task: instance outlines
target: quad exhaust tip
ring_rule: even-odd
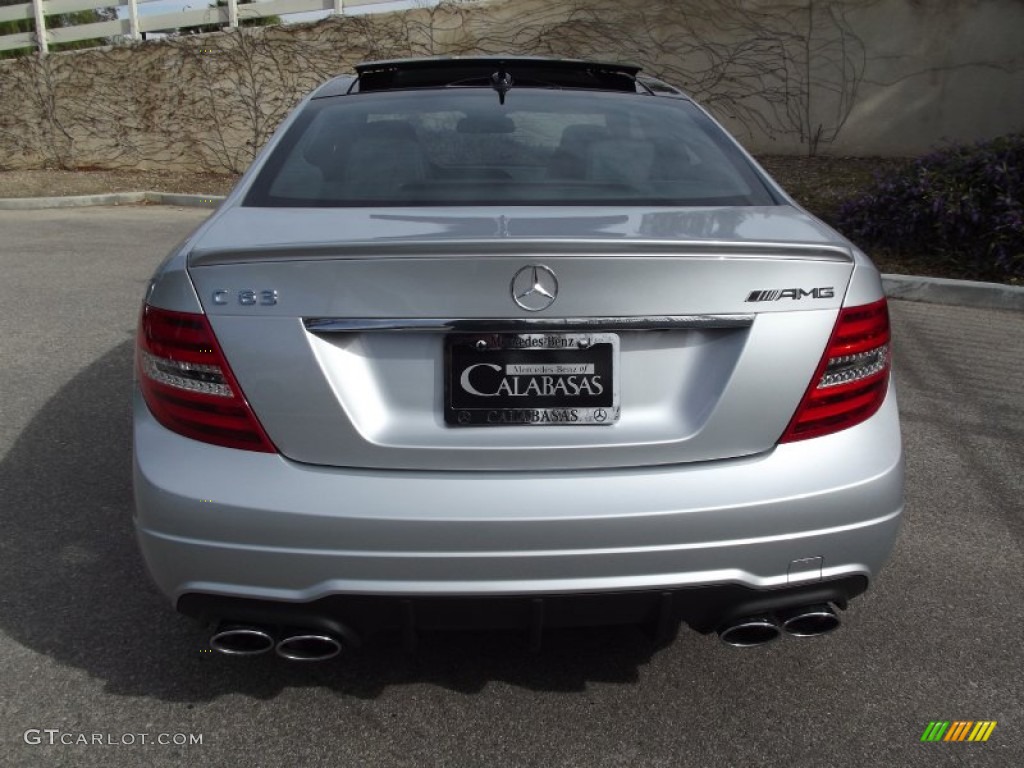
[[[270,632],[260,627],[241,625],[221,625],[211,637],[209,642],[211,649],[227,655],[246,656],[253,656],[265,653],[274,648],[275,639]]]
[[[283,658],[294,661],[324,661],[338,656],[343,648],[342,643],[337,639],[327,634],[315,633],[304,633],[300,634],[293,634],[285,637],[276,644],[276,654]]]
[[[830,605],[823,603],[788,609],[779,612],[774,616],[763,615],[740,618],[731,622],[718,631],[722,642],[735,647],[752,647],[765,644],[778,638],[783,631],[794,637],[811,637],[826,634],[840,627],[840,620]]]
[[[278,656],[291,661],[322,661],[338,656],[347,642],[358,646],[356,639],[342,631],[345,641],[331,634],[311,630],[291,629],[279,633],[270,629],[254,625],[221,623],[208,641],[211,649],[227,655],[242,656],[255,656],[275,650]]]
[[[840,620],[831,607],[827,604],[817,604],[794,609],[790,609],[779,614],[783,629],[789,634],[796,637],[812,637],[832,632],[840,626]]]
[[[781,633],[779,626],[775,620],[768,616],[758,616],[742,618],[731,623],[719,631],[719,638],[728,645],[736,647],[752,647],[762,645],[777,639]]]

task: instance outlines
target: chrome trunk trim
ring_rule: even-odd
[[[724,314],[720,315],[693,315],[563,318],[500,318],[496,319],[392,318],[304,318],[303,323],[307,331],[314,333],[420,332],[448,333],[452,332],[473,333],[590,332],[655,331],[674,330],[744,328],[752,325],[755,314]]]

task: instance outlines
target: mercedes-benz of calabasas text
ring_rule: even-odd
[[[681,624],[739,646],[828,632],[839,625],[838,613],[877,576],[895,541],[903,505],[903,459],[891,369],[889,317],[877,270],[856,247],[794,203],[711,117],[684,93],[628,65],[491,56],[368,63],[319,87],[295,109],[218,210],[167,257],[149,284],[139,326],[134,407],[134,476],[138,541],[155,581],[177,610],[209,625],[213,649],[239,655],[274,651],[287,659],[326,659],[388,631],[412,645],[426,630],[479,628],[515,629],[537,647],[548,628],[615,623],[644,624],[659,642],[670,641]]]

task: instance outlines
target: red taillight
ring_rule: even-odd
[[[831,434],[863,422],[877,412],[886,395],[890,371],[890,330],[886,299],[871,304],[841,309],[827,348],[810,386],[780,441],[789,442]]]
[[[258,422],[228,366],[205,315],[169,311],[145,305],[140,320],[136,361],[140,387],[146,403],[156,419],[168,429],[193,439],[226,447],[265,452],[277,452]]]

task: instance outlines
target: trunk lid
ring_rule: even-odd
[[[230,366],[263,426],[284,455],[297,461],[336,466],[445,470],[581,469],[705,461],[760,453],[775,445],[805,391],[828,340],[854,266],[847,243],[797,208],[783,207],[672,210],[535,208],[491,209],[227,209],[216,216],[189,255],[189,273]],[[445,417],[446,387],[458,386],[458,374],[446,378],[451,336],[509,339],[512,332],[557,339],[615,339],[614,368],[617,420],[589,425],[467,427]],[[537,265],[557,277],[557,296],[548,308],[529,312],[514,301],[516,274]]]

